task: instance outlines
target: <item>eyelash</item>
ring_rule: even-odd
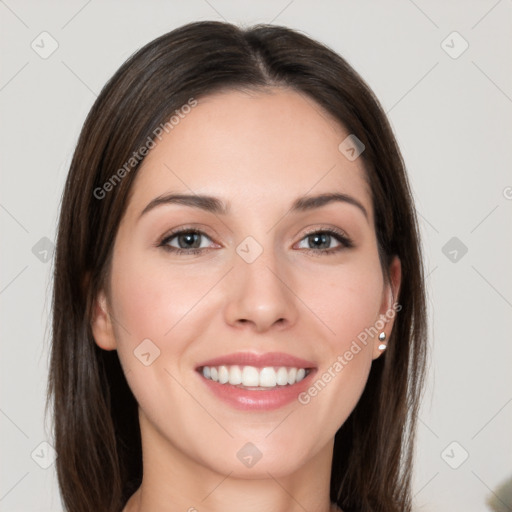
[[[346,236],[346,234],[341,231],[336,230],[332,228],[326,229],[318,229],[307,232],[303,237],[301,241],[313,235],[326,234],[335,238],[341,245],[332,249],[314,249],[310,248],[302,250],[311,255],[318,256],[333,255],[344,249],[348,249],[354,247],[352,240]],[[185,228],[166,234],[157,246],[160,247],[167,251],[177,255],[194,255],[201,254],[206,248],[199,248],[185,249],[173,247],[168,245],[171,240],[182,234],[195,234],[211,238],[203,232],[199,230],[191,228]]]

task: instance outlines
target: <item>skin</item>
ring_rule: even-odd
[[[391,309],[400,286],[400,262],[396,257],[391,266],[391,282],[385,281],[378,255],[371,198],[361,157],[351,162],[337,148],[349,133],[310,99],[285,88],[259,92],[226,91],[199,100],[198,105],[149,152],[133,185],[132,193],[116,237],[108,287],[99,294],[92,325],[96,343],[105,350],[117,350],[130,387],[138,401],[144,461],[143,483],[127,504],[124,512],[169,511],[291,511],[329,512],[329,484],[334,436],[355,406],[365,386],[373,360],[381,354],[377,337],[370,338],[353,359],[306,405],[295,402],[274,411],[242,411],[231,408],[212,394],[194,369],[202,361],[235,351],[284,352],[316,362],[319,376],[347,351],[358,335]],[[169,192],[212,195],[230,204],[229,214],[222,215],[179,204],[160,205],[141,216],[141,212],[155,198]],[[192,226],[205,233],[198,243],[204,248],[201,254],[175,254],[158,245],[170,229]],[[368,218],[353,204],[338,201],[310,211],[289,213],[290,206],[298,196],[341,192],[356,198],[366,209]],[[348,249],[334,238],[319,248],[306,234],[311,229],[337,228],[347,234],[355,246]],[[263,253],[250,265],[236,253],[237,246],[250,235],[262,246]],[[132,352],[148,337],[160,349],[160,356],[147,367]],[[249,441],[261,451],[263,457],[249,469],[235,455]],[[391,318],[382,330],[389,336],[394,322]],[[167,243],[179,248],[177,237]],[[340,247],[339,252],[324,253]]]

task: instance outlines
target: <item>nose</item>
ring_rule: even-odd
[[[236,254],[234,269],[228,274],[228,282],[226,282],[228,300],[225,307],[225,320],[229,325],[239,328],[251,329],[255,332],[264,332],[272,328],[277,329],[285,329],[296,323],[298,317],[297,304],[297,298],[293,291],[293,283],[289,272],[285,272],[284,264],[279,265],[276,256],[270,250],[266,250],[254,261],[250,264]]]

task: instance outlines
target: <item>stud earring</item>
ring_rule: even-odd
[[[382,331],[379,335],[379,339],[381,342],[378,348],[380,349],[378,350],[385,350],[387,346],[384,342],[386,339],[386,334],[383,332]]]

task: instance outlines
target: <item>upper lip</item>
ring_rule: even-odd
[[[197,366],[197,369],[207,366],[235,365],[259,367],[259,368],[268,367],[291,367],[308,369],[316,367],[315,363],[289,354],[277,352],[262,353],[260,354],[252,352],[238,352],[217,357],[203,362]]]

